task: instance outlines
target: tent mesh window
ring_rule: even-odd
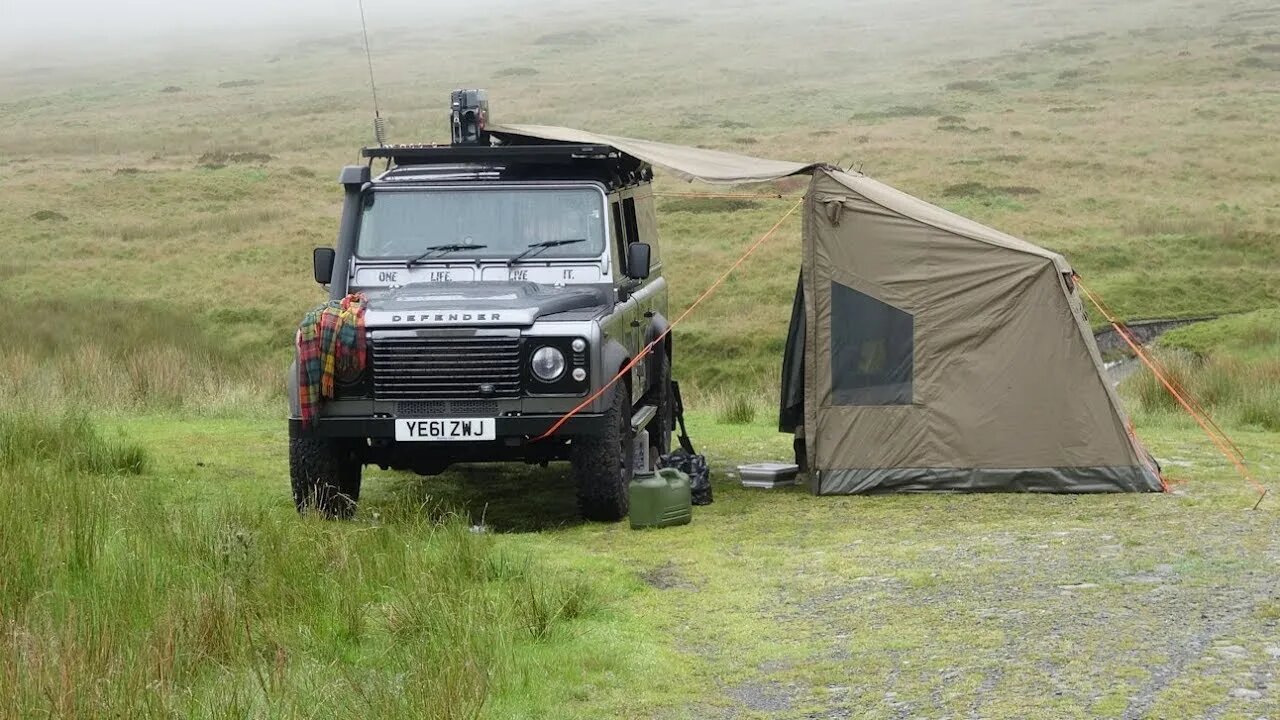
[[[912,315],[868,295],[833,281],[831,285],[831,353],[832,403],[836,405],[871,406],[912,404],[913,354],[914,347],[913,336],[914,319]]]

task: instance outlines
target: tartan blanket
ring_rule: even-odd
[[[367,361],[364,319],[366,297],[362,294],[351,294],[339,301],[329,301],[309,311],[300,323],[296,337],[298,365],[298,385],[300,416],[304,425],[308,425],[317,414],[321,401],[334,398],[335,376],[340,373],[358,372],[364,369]]]

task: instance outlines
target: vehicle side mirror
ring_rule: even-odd
[[[318,247],[313,250],[313,269],[315,281],[320,284],[329,284],[331,281],[336,257],[336,253],[333,248],[325,247]]]
[[[629,245],[627,251],[627,276],[636,280],[643,280],[649,277],[651,270],[651,249],[649,244],[637,242]]]

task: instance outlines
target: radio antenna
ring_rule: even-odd
[[[367,24],[365,16],[363,0],[358,0],[364,46],[369,73],[373,104],[375,112],[374,125],[375,139],[379,146],[385,146],[386,136],[386,129],[385,120],[381,117],[377,93],[371,53],[367,30]]]

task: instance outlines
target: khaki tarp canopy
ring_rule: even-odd
[[[1073,283],[1070,266],[1062,256],[944,210],[871,179],[828,166],[756,159],[727,153],[542,126],[495,126],[492,133],[508,142],[547,141],[606,145],[689,180],[726,184],[767,181],[804,173],[813,175],[805,201],[801,271],[784,360],[780,427],[802,441],[813,491],[820,494],[937,490],[1070,492],[1159,491],[1163,487],[1155,464],[1133,435],[1105,372]]]
[[[540,140],[578,144],[606,145],[672,173],[686,181],[700,181],[713,184],[737,184],[768,181],[809,172],[815,165],[755,158],[720,151],[682,146],[652,141],[598,134],[567,128],[536,125],[503,125],[490,127],[490,132],[503,140],[510,141]]]

